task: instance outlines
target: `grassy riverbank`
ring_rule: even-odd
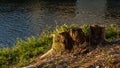
[[[38,56],[42,55],[43,54],[51,48],[52,42],[52,35],[53,33],[57,33],[68,30],[68,29],[76,27],[81,27],[84,32],[87,35],[89,27],[87,26],[89,25],[84,25],[80,26],[76,24],[72,24],[74,25],[71,25],[67,26],[69,25],[56,26],[55,30],[50,32],[44,32],[40,35],[42,36],[37,37],[33,37],[35,36],[29,38],[25,41],[19,39],[18,41],[17,39],[17,43],[14,46],[10,48],[6,48],[0,49],[0,68],[5,68],[10,67],[12,68],[17,67],[21,67],[27,65],[32,62],[34,62],[34,59]],[[117,25],[113,24],[109,25],[107,25],[106,28],[106,40],[108,40],[110,42],[115,39],[118,38],[120,38],[120,28],[117,27]]]

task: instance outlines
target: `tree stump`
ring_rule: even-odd
[[[55,34],[54,33],[53,39],[53,43],[52,47],[55,51],[59,51],[70,50],[73,48],[73,41],[68,32],[61,32],[63,33]]]
[[[64,46],[64,49],[71,50],[73,47],[73,40],[70,36],[68,32],[62,32],[64,33],[60,33],[61,38],[60,42],[62,43],[62,46]]]
[[[73,28],[67,31],[59,33],[53,34],[53,42],[52,47],[48,52],[44,54],[40,57],[41,61],[41,63],[37,63],[33,66],[36,66],[42,63],[43,62],[47,60],[45,58],[52,56],[55,56],[59,51],[61,56],[61,53],[64,53],[66,56],[66,52],[69,51],[71,56],[71,54],[75,56],[82,54],[85,54],[89,52],[95,48],[96,48],[96,47],[98,44],[106,42],[105,39],[105,27],[96,25],[91,25],[89,31],[89,36],[86,37],[84,33],[81,28]],[[89,43],[91,44],[88,44]]]
[[[67,31],[59,33],[53,34],[53,42],[52,47],[50,51],[47,52],[45,56],[51,54],[55,53],[56,52],[64,52],[68,51],[71,52],[69,51],[76,53],[80,53],[84,52],[91,49],[88,47],[92,47],[93,48],[97,46],[98,44],[106,42],[105,41],[105,27],[96,25],[91,25],[89,31],[89,36],[88,38],[87,38],[81,28],[73,28]],[[92,46],[88,46],[90,45],[94,45]],[[87,41],[88,39],[89,38],[89,41]],[[89,43],[91,44],[88,45],[88,43]]]
[[[83,44],[86,40],[85,34],[84,33],[81,28],[72,28],[74,29],[70,29],[69,33],[74,42],[74,44],[79,45],[79,44]]]
[[[83,44],[86,40],[86,38],[81,28],[73,28],[69,30],[70,31],[59,33],[60,34],[55,34],[53,37],[53,43],[52,48],[57,51],[59,51],[70,50],[68,51],[72,50],[75,45]]]
[[[90,45],[97,45],[101,43],[105,42],[105,27],[96,25],[92,25],[90,26],[89,35],[89,41]]]

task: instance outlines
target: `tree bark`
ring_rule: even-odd
[[[53,43],[52,48],[56,50],[56,51],[59,50],[61,51],[64,50],[62,51],[66,50],[70,50],[68,51],[72,50],[75,45],[79,45],[84,43],[86,40],[86,38],[81,28],[73,28],[69,30],[70,31],[59,33],[60,34],[55,34],[53,38]],[[58,43],[59,43],[59,44],[58,45]],[[60,50],[61,49],[63,50]]]
[[[53,38],[53,47],[52,48],[57,51],[57,50],[60,51],[69,50],[69,51],[73,49],[74,47],[74,49],[77,48],[82,48],[80,49],[89,47],[88,44],[92,47],[96,46],[94,47],[98,46],[97,45],[105,42],[105,27],[96,25],[91,25],[89,31],[89,35],[87,38],[81,28],[73,28],[65,32],[59,33],[60,34],[55,34]],[[83,43],[88,42],[85,44]],[[85,45],[82,45],[83,44]]]
[[[63,33],[55,34],[54,33],[53,39],[53,43],[52,47],[55,51],[59,51],[70,50],[73,48],[73,41],[68,32],[61,32]]]
[[[101,43],[104,43],[105,41],[105,27],[96,25],[92,25],[90,26],[89,35],[89,41],[90,45],[97,45]]]
[[[69,33],[74,42],[75,45],[83,44],[86,40],[85,34],[84,33],[81,28],[72,28],[74,29],[70,29]]]

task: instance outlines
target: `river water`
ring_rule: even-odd
[[[74,23],[83,24],[106,24],[115,23],[119,25],[120,25],[120,0],[75,0],[77,1],[69,2],[46,2],[44,1],[40,2],[40,1],[25,3],[22,4],[18,3],[0,3],[0,44],[1,46],[6,45],[11,46],[15,44],[17,38],[25,39],[28,37],[35,36],[39,36],[43,30],[44,31],[49,26],[55,26],[56,24],[61,25],[65,23],[70,24]]]

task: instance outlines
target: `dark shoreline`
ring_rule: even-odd
[[[42,2],[40,1],[47,2],[57,3],[60,2],[58,3],[64,2],[68,2],[68,3],[72,2],[76,2],[78,0],[0,0],[0,3],[23,3],[36,2]]]

